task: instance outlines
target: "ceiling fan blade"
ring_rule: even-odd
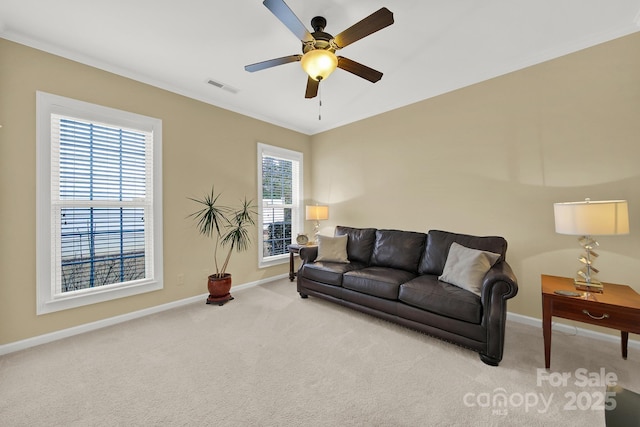
[[[303,42],[312,42],[315,40],[303,24],[283,0],[264,0],[263,3],[287,28]]]
[[[338,67],[355,75],[374,83],[378,81],[383,77],[383,73],[359,63],[344,57],[338,55]]]
[[[384,7],[353,25],[334,37],[335,44],[340,48],[342,48],[371,34],[384,28],[394,23],[393,15],[394,14]]]
[[[313,98],[317,96],[319,84],[320,82],[315,80],[310,77],[308,77],[307,85],[306,87],[305,98],[310,99],[308,98]]]
[[[246,71],[253,72],[262,70],[268,68],[293,62],[300,61],[302,55],[298,54],[284,57],[277,58],[248,65],[244,67]]]

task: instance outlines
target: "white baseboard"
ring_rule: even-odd
[[[50,333],[6,344],[0,346],[0,356],[76,335],[114,325],[164,311],[179,307],[206,299],[207,293],[200,295],[121,315]],[[615,343],[620,343],[620,337],[554,322],[553,329],[567,333],[580,335],[594,339]],[[542,329],[542,320],[535,318],[514,313],[508,312],[507,319],[516,322]],[[232,287],[234,293],[240,291],[288,277],[288,273]],[[630,339],[627,345],[631,348],[640,349],[640,341]]]
[[[190,304],[196,302],[205,300],[208,294],[207,293],[180,300],[117,316],[46,334],[2,345],[0,345],[0,356],[51,342],[61,339],[107,327],[153,314]],[[232,287],[234,293],[240,291],[287,277],[288,273]]]
[[[552,326],[552,330],[556,330],[564,333],[583,336],[593,339],[619,344],[620,342],[620,335],[618,334],[617,336],[590,330],[553,321]],[[509,312],[508,311],[507,316],[508,320],[520,323],[539,328],[542,335],[542,320],[535,318]],[[629,339],[628,344],[628,348],[640,349],[640,341]]]

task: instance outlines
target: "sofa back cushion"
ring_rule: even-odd
[[[427,239],[426,248],[421,259],[418,272],[421,274],[429,274],[442,275],[451,244],[455,242],[465,247],[484,251],[492,252],[500,255],[500,258],[495,263],[504,261],[507,248],[507,242],[504,238],[496,236],[488,236],[482,237],[436,230],[429,230]]]
[[[412,272],[417,272],[419,262],[425,246],[426,238],[426,234],[417,232],[393,230],[377,230],[374,248],[370,265],[394,268]]]
[[[374,246],[376,234],[376,229],[372,228],[355,228],[343,226],[336,226],[334,234],[335,236],[348,235],[347,246],[347,253],[348,259],[352,262],[358,262],[368,265],[370,261]]]

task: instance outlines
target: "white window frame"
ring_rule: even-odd
[[[163,289],[162,151],[162,120],[38,91],[36,95],[36,198],[36,259],[37,315],[98,303],[157,290]],[[52,188],[52,161],[54,160],[51,119],[54,114],[70,117],[85,121],[138,130],[153,133],[153,142],[150,153],[151,159],[147,158],[148,166],[152,168],[150,198],[149,205],[146,209],[152,215],[145,214],[145,257],[146,265],[145,278],[138,280],[61,293],[55,290],[56,277],[61,267],[55,262],[57,245],[55,236],[59,233],[60,229],[52,214],[56,197]]]
[[[303,178],[304,174],[303,165],[303,153],[296,151],[283,148],[262,143],[258,143],[257,148],[258,184],[258,264],[260,268],[281,264],[288,262],[290,256],[288,252],[279,255],[264,257],[263,252],[264,245],[263,224],[263,214],[265,206],[263,206],[263,178],[262,164],[263,156],[275,157],[287,160],[298,162],[298,181],[293,183],[292,224],[292,240],[291,244],[297,235],[303,231],[304,227],[304,215]]]

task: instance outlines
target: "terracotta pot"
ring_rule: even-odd
[[[221,277],[214,275],[208,276],[208,287],[209,295],[206,302],[208,304],[215,304],[222,305],[233,298],[229,292],[232,284],[231,274],[226,273]]]

